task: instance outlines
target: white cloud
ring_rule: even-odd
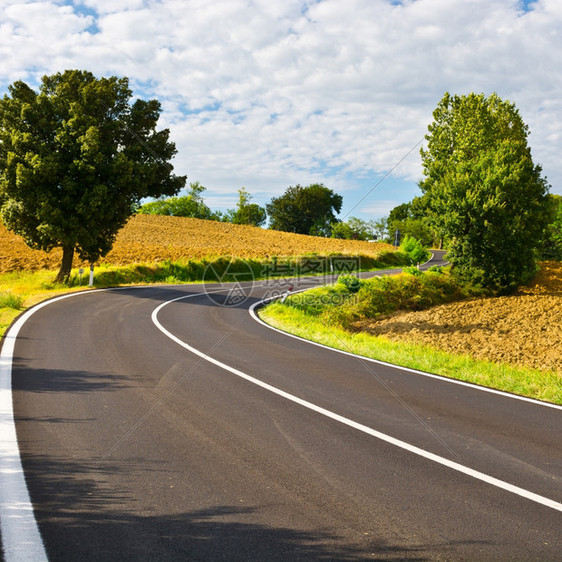
[[[495,91],[516,104],[531,130],[530,142],[535,160],[542,165],[556,192],[562,193],[561,130],[562,124],[562,1],[538,0],[525,13],[519,0],[405,0],[399,3],[382,0],[327,0],[316,2],[301,0],[130,0],[119,2],[104,0],[84,0],[80,2],[7,0],[0,16],[0,53],[5,63],[0,70],[0,81],[4,86],[16,79],[37,80],[40,75],[70,68],[86,68],[98,75],[117,74],[129,77],[137,95],[157,97],[163,102],[162,124],[170,127],[179,152],[175,168],[209,187],[209,195],[234,193],[241,185],[266,197],[281,193],[288,185],[318,181],[353,195],[349,190],[365,185],[365,177],[378,178],[400,161],[425,134],[433,110],[445,91],[459,93]],[[417,148],[394,172],[413,186],[408,194],[385,193],[386,183],[372,195],[389,201],[413,196],[422,169]],[[383,208],[374,201],[370,208]]]

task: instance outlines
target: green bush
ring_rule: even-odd
[[[346,299],[340,306],[325,308],[323,312],[319,310],[314,311],[316,315],[323,314],[327,323],[337,324],[346,327],[358,320],[375,319],[399,310],[422,310],[438,304],[442,304],[481,294],[478,290],[471,286],[462,286],[454,276],[443,273],[430,272],[422,273],[415,268],[416,274],[403,274],[395,276],[377,277],[369,280],[363,281],[355,299]]]
[[[423,273],[415,266],[411,266],[409,267],[403,268],[402,272],[408,274],[416,276],[420,275]]]
[[[286,305],[295,308],[313,316],[318,316],[325,313],[328,310],[339,307],[350,300],[354,296],[344,284],[338,284],[321,287],[296,294],[288,298],[285,302]]]
[[[348,290],[352,293],[357,293],[361,287],[361,283],[358,277],[351,275],[340,275],[337,282],[346,286]]]
[[[429,253],[423,246],[420,241],[413,237],[409,236],[405,236],[400,246],[400,249],[407,254],[410,259],[411,259],[413,264],[421,263],[426,262],[429,256]]]

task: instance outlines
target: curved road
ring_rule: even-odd
[[[265,295],[286,290],[287,282],[238,286],[247,298],[235,306],[220,306],[237,294],[232,285],[215,287],[212,295],[205,294],[201,285],[134,288],[91,292],[53,301],[28,317],[15,340],[12,372],[14,413],[23,468],[43,544],[14,545],[14,526],[3,526],[7,558],[34,550],[33,559],[74,560],[559,560],[562,549],[562,409],[342,354],[279,333],[256,322],[247,311]],[[9,521],[12,507],[4,501],[2,517]],[[303,279],[294,287],[313,285],[319,280]]]

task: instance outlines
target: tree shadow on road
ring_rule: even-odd
[[[264,511],[270,511],[272,506],[249,506],[215,505],[183,510],[179,507],[170,514],[148,513],[137,505],[138,500],[128,492],[109,487],[105,477],[118,471],[160,471],[163,467],[149,466],[141,459],[133,459],[127,462],[77,462],[69,459],[57,460],[43,456],[24,455],[24,465],[36,515],[50,560],[103,561],[187,560],[192,561],[225,560],[231,561],[348,560],[401,560],[413,562],[427,559],[424,547],[414,548],[394,545],[375,537],[359,537],[350,544],[350,540],[329,529],[302,530],[289,526],[277,526],[264,524]]]

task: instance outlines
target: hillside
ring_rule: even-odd
[[[392,250],[392,246],[386,244],[324,238],[294,234],[226,223],[179,217],[148,215],[135,215],[119,233],[112,250],[101,262],[116,265],[168,260],[177,261],[184,259],[225,256],[248,258],[266,258],[274,256],[293,256],[307,253],[326,254],[334,253],[369,256],[375,256],[386,250]],[[49,253],[30,249],[21,238],[8,231],[0,223],[0,273],[22,270],[57,269],[60,264],[62,253],[58,248]],[[74,268],[82,264],[75,258]]]
[[[400,312],[375,322],[367,321],[355,324],[355,329],[364,331],[398,341],[411,341],[430,345],[436,348],[455,353],[467,354],[474,358],[510,363],[514,365],[556,372],[562,376],[562,262],[542,262],[540,271],[531,285],[522,288],[514,295],[457,302],[434,307],[428,310],[416,312]]]

